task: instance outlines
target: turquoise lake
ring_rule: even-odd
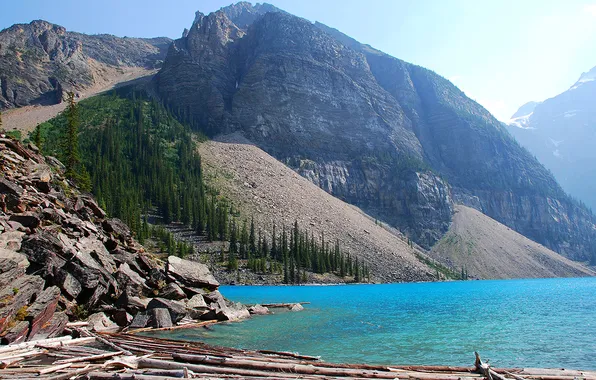
[[[321,356],[325,361],[340,362],[387,364],[473,365],[475,350],[494,367],[538,367],[586,369],[596,369],[596,278],[580,279],[553,279],[366,285],[320,286],[222,286],[220,290],[229,299],[246,303],[264,303],[309,301],[302,312],[277,311],[274,315],[258,316],[244,322],[221,324],[213,327],[162,332],[160,336],[176,339],[197,340],[211,344],[251,349],[266,349],[299,352],[303,354]]]

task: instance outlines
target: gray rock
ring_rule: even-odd
[[[252,315],[265,315],[270,313],[269,309],[268,308],[258,304],[248,308],[249,313]]]
[[[163,298],[174,300],[182,300],[187,298],[186,295],[182,289],[177,284],[172,282],[168,284],[160,291],[159,295],[162,299]]]
[[[213,276],[206,265],[196,262],[182,259],[175,256],[169,256],[167,264],[167,274],[184,284],[193,287],[205,287],[214,290],[220,285]]]
[[[293,312],[300,311],[304,310],[304,308],[301,304],[298,303],[294,304],[288,309]]]
[[[176,323],[185,317],[188,313],[186,306],[183,302],[179,301],[170,300],[162,298],[153,298],[146,307],[148,311],[152,309],[159,308],[164,308],[168,310],[170,314],[172,322]]]
[[[144,328],[148,326],[150,319],[149,314],[148,316],[146,312],[140,312],[135,315],[135,316],[129,327],[132,329]]]
[[[169,310],[165,308],[154,308],[147,311],[150,318],[150,322],[151,326],[155,328],[172,327],[173,325]]]
[[[88,321],[89,325],[89,329],[96,332],[111,332],[119,330],[119,326],[107,317],[105,313],[96,313],[89,316]]]

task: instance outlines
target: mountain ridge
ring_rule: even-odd
[[[61,103],[65,93],[71,91],[78,93],[103,80],[102,72],[120,68],[124,69],[132,67],[155,68],[159,66],[171,41],[167,38],[142,39],[138,38],[121,38],[106,34],[90,35],[67,31],[64,27],[41,20],[36,20],[26,24],[16,24],[0,32],[0,109],[5,109],[33,105],[49,105]]]
[[[155,82],[161,98],[197,128],[213,135],[240,131],[250,140],[330,193],[403,230],[427,249],[448,230],[454,203],[466,204],[567,256],[580,260],[589,259],[595,251],[594,216],[567,196],[548,171],[510,137],[503,126],[484,109],[445,79],[428,70],[387,55],[328,28],[282,12],[267,12],[244,29],[233,23],[223,9],[205,16],[199,12],[187,36],[175,41]]]

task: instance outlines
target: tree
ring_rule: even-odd
[[[3,127],[2,116],[2,112],[0,112],[0,132],[3,132]]]
[[[42,145],[41,126],[38,124],[33,132],[33,136],[32,137],[34,143],[41,152],[42,148],[43,150]]]
[[[65,155],[66,157],[66,176],[72,179],[76,179],[77,175],[77,170],[80,163],[79,144],[78,139],[79,117],[78,107],[75,101],[73,92],[68,92],[68,103],[66,111],[67,123]]]

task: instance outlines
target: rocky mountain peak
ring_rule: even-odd
[[[255,22],[257,18],[269,12],[283,12],[283,11],[270,4],[266,3],[260,4],[258,3],[253,6],[250,2],[243,1],[220,9],[221,12],[225,13],[230,20],[241,29],[246,29]]]

